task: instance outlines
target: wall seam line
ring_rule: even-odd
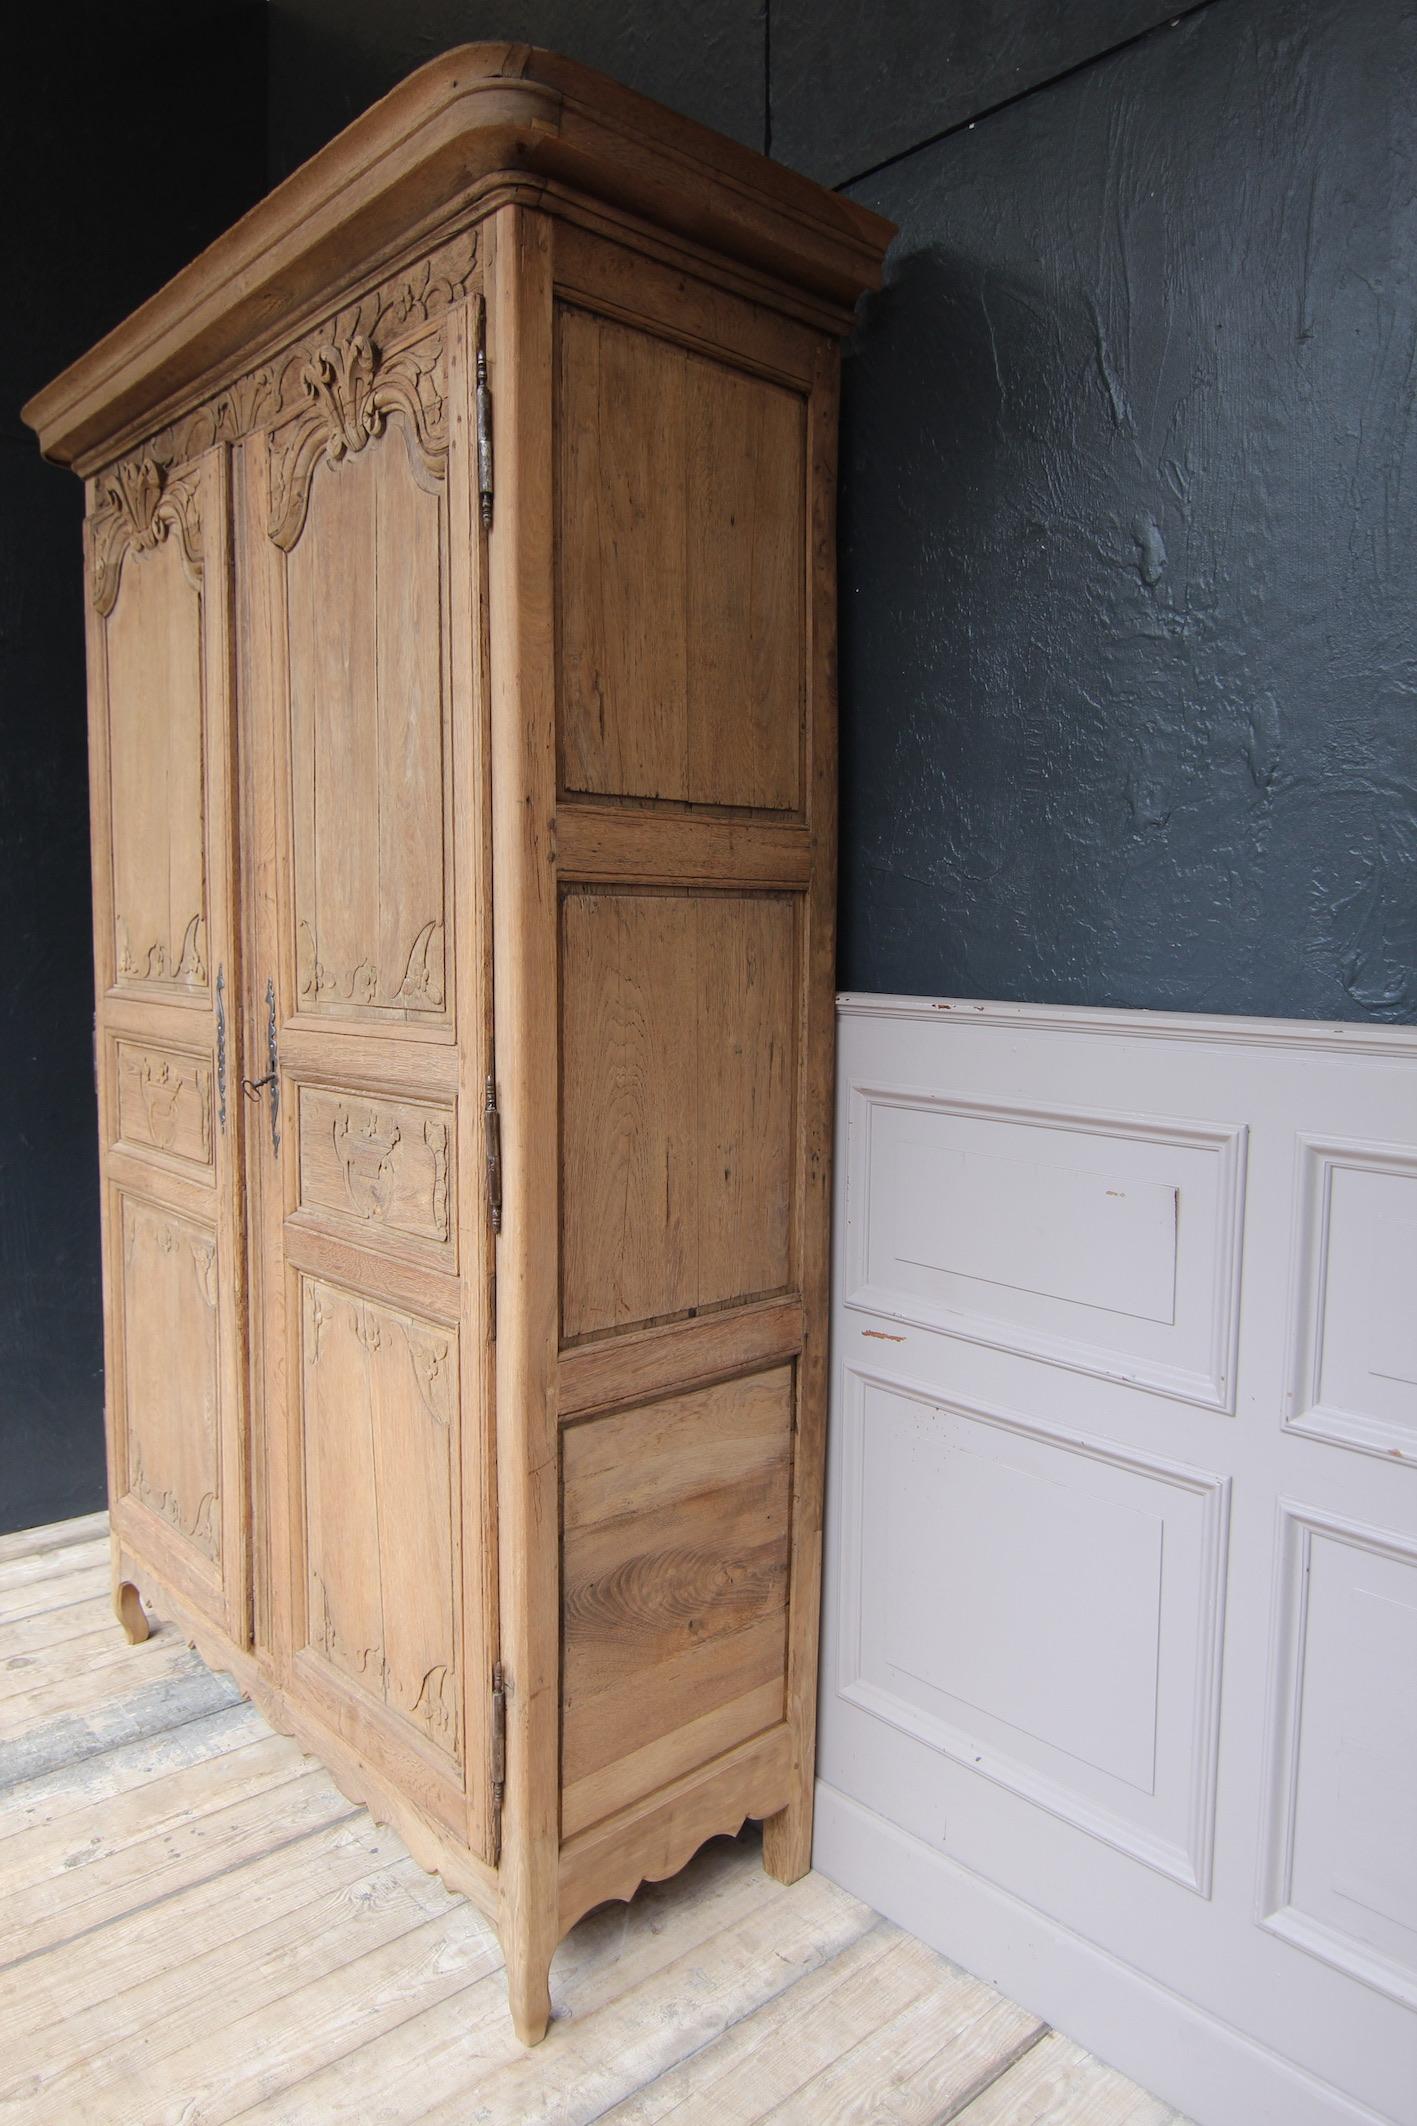
[[[1218,0],[1192,0],[1192,5],[1181,8],[1163,22],[1154,24],[1073,64],[923,138],[833,185],[831,189],[841,194],[904,161],[1022,103],[1150,39],[1172,31],[1218,4]]]

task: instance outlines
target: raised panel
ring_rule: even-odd
[[[220,1564],[222,1543],[217,1240],[215,1231],[163,1207],[120,1193],[118,1225],[121,1256],[119,1303],[122,1363],[121,1464],[125,1493],[160,1518],[185,1546],[213,1566]]]
[[[1226,1480],[1011,1415],[847,1369],[843,1458],[845,1534],[837,1687],[844,1697],[923,1743],[1192,1888],[1209,1889],[1228,1494]]]
[[[562,1725],[563,1833],[570,1835],[783,1717],[792,1429],[793,1368],[785,1365],[762,1374],[566,1427],[562,1447]]]
[[[206,1058],[151,1045],[119,1040],[115,1044],[118,1141],[125,1148],[157,1153],[188,1166],[210,1169],[213,1161],[213,1112],[211,1066]]]
[[[455,1205],[453,1110],[388,1096],[303,1085],[298,1086],[299,1214],[355,1230],[384,1245],[408,1241],[451,1261],[454,1255]]]
[[[429,469],[400,417],[357,454],[316,468],[310,482],[307,517],[286,562],[291,827],[297,998],[300,1012],[370,1021],[444,1022],[449,1017],[446,505],[443,479]]]
[[[848,1115],[846,1304],[1033,1358],[1124,1381],[1182,1399],[1233,1411],[1246,1134],[1244,1127],[957,1099],[925,1091],[853,1085]]]
[[[202,594],[181,540],[173,535],[148,550],[128,552],[105,629],[113,926],[113,969],[118,986],[162,994],[204,993],[208,987]]]
[[[562,917],[563,1160],[562,1332],[564,1340],[781,1290],[792,1276],[791,1191],[796,1034],[796,936],[794,903],[787,897],[587,892],[566,895]]]
[[[1410,1146],[1300,1139],[1289,1380],[1285,1399],[1289,1428],[1391,1458],[1417,1461],[1417,1152]]]
[[[1417,1547],[1386,1532],[1286,1504],[1281,1507],[1281,1534],[1261,1891],[1262,1924],[1286,1941],[1409,2007],[1417,2007],[1417,1568]]]
[[[804,686],[805,413],[802,398],[787,389],[608,318],[562,307],[557,322],[559,677],[562,782],[568,792],[791,811],[800,803]]]
[[[307,1644],[324,1663],[397,1714],[435,1746],[460,1762],[462,1744],[455,1599],[456,1558],[455,1495],[458,1346],[457,1332],[314,1278],[302,1280],[301,1413],[308,1587]]]

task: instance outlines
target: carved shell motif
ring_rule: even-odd
[[[97,611],[106,618],[116,604],[123,561],[129,550],[151,551],[176,532],[188,577],[199,589],[202,570],[202,534],[195,474],[173,476],[150,454],[120,462],[97,480],[97,499],[91,519],[92,555],[92,598]]]

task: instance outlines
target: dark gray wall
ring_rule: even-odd
[[[6,302],[0,312],[0,910],[6,952],[0,1000],[0,1356],[0,1532],[92,1509],[103,1502],[102,1367],[92,1025],[80,482],[41,462],[19,404],[129,311],[256,198],[263,184],[264,8],[237,0],[144,0],[142,7],[57,6],[7,22],[0,186],[5,202]]]
[[[619,0],[619,4],[593,4],[590,0],[393,0],[270,0],[270,174],[274,183],[415,67],[456,44],[483,39],[525,41],[546,47],[613,75],[623,83],[758,149],[763,148],[766,98],[765,32],[762,0]]]
[[[873,305],[848,365],[843,445],[843,838],[841,979],[847,987],[1096,1004],[1412,1022],[1417,1016],[1417,460],[1413,419],[1417,356],[1417,10],[1402,0],[1220,0],[850,188],[901,224],[885,296]]]
[[[1413,788],[1417,134],[1403,94],[1417,59],[1417,11],[1408,0],[1209,0],[1166,15],[1150,0],[641,0],[487,0],[149,0],[141,8],[63,8],[8,38],[7,227],[15,269],[0,358],[0,697],[6,720],[0,883],[10,978],[0,995],[0,1094],[11,1122],[0,1157],[0,1529],[88,1508],[102,1496],[77,482],[38,464],[17,403],[180,263],[280,176],[422,59],[467,37],[523,38],[555,46],[863,198],[902,223],[885,293],[868,307],[846,366],[842,503],[842,983],[852,987],[1347,1018],[1417,1019],[1417,843]]]

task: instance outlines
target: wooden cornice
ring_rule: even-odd
[[[527,45],[480,43],[454,48],[411,75],[307,162],[106,337],[29,401],[22,412],[49,458],[87,471],[104,461],[105,447],[151,413],[160,418],[214,384],[246,350],[298,324],[326,293],[336,299],[353,261],[392,253],[404,239],[507,192],[546,185],[548,207],[568,192],[599,201],[784,285],[809,303],[817,321],[844,332],[859,295],[878,286],[892,225],[867,210],[576,63]]]

